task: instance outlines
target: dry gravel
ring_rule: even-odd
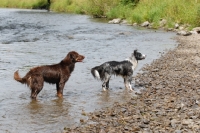
[[[110,108],[103,109],[99,111],[87,114],[88,118],[87,120],[80,119],[82,125],[78,127],[73,127],[65,128],[64,132],[68,133],[128,133],[132,132],[145,133],[163,133],[161,132],[186,133],[191,132],[196,133],[200,133],[200,42],[200,35],[192,35],[190,36],[177,36],[176,39],[180,44],[174,49],[169,51],[160,58],[152,62],[152,64],[148,65],[143,68],[143,73],[136,75],[136,84],[140,86],[144,86],[146,89],[142,91],[142,93],[135,97],[134,97],[128,102],[124,104],[119,104],[117,103]]]

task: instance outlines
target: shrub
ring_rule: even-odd
[[[138,0],[120,0],[120,3],[123,5],[133,4],[134,5],[138,3],[140,1]]]

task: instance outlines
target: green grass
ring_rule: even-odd
[[[200,8],[200,2],[193,0],[140,0],[140,4],[138,4],[136,8],[133,9],[132,13],[132,17],[130,17],[133,22],[137,22],[140,23],[146,20],[147,21],[156,23],[161,19],[166,19],[167,21],[167,26],[173,26],[172,22],[173,23],[185,24],[189,24],[193,26],[200,26],[200,20],[198,19],[200,16],[200,11],[199,6]]]
[[[133,6],[128,5],[124,5],[120,4],[115,7],[111,9],[110,10],[110,11],[106,13],[106,16],[109,18],[107,19],[120,18],[125,19],[129,17],[131,14],[131,12],[133,8]]]
[[[36,9],[36,7],[40,8],[38,7],[43,6],[47,4],[47,1],[45,0],[1,0],[0,5],[0,7],[7,8],[26,8],[31,9],[35,7]]]
[[[87,4],[86,8],[84,8],[87,14],[88,14],[99,17],[104,16],[106,16],[106,13],[110,11],[113,8],[117,6],[120,0],[85,0],[85,1]]]
[[[159,27],[159,21],[162,19],[166,19],[167,21],[166,27],[173,27],[175,23],[184,24],[189,24],[190,28],[200,26],[200,0],[51,0],[51,5],[50,10],[58,12],[66,12],[84,14],[93,15],[91,16],[100,17],[105,16],[109,19],[118,18],[127,19],[131,23],[135,23],[135,22],[139,24],[145,21],[152,22],[154,27]],[[45,7],[47,3],[47,0],[1,0],[0,7],[29,8],[37,8]]]

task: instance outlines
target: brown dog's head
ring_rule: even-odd
[[[78,62],[82,62],[85,57],[82,55],[81,55],[74,51],[72,51],[68,53],[66,58],[71,60],[71,61],[75,63]]]

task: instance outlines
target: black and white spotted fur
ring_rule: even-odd
[[[124,83],[126,88],[131,90],[132,92],[132,88],[131,84],[133,72],[136,67],[138,63],[138,60],[143,60],[147,56],[142,54],[136,50],[133,51],[132,56],[125,60],[120,62],[116,61],[112,61],[106,62],[99,66],[97,66],[91,69],[91,72],[94,78],[99,79],[102,81],[103,81],[102,87],[103,91],[107,91],[105,90],[109,88],[109,81],[112,75],[121,76],[124,78]]]

